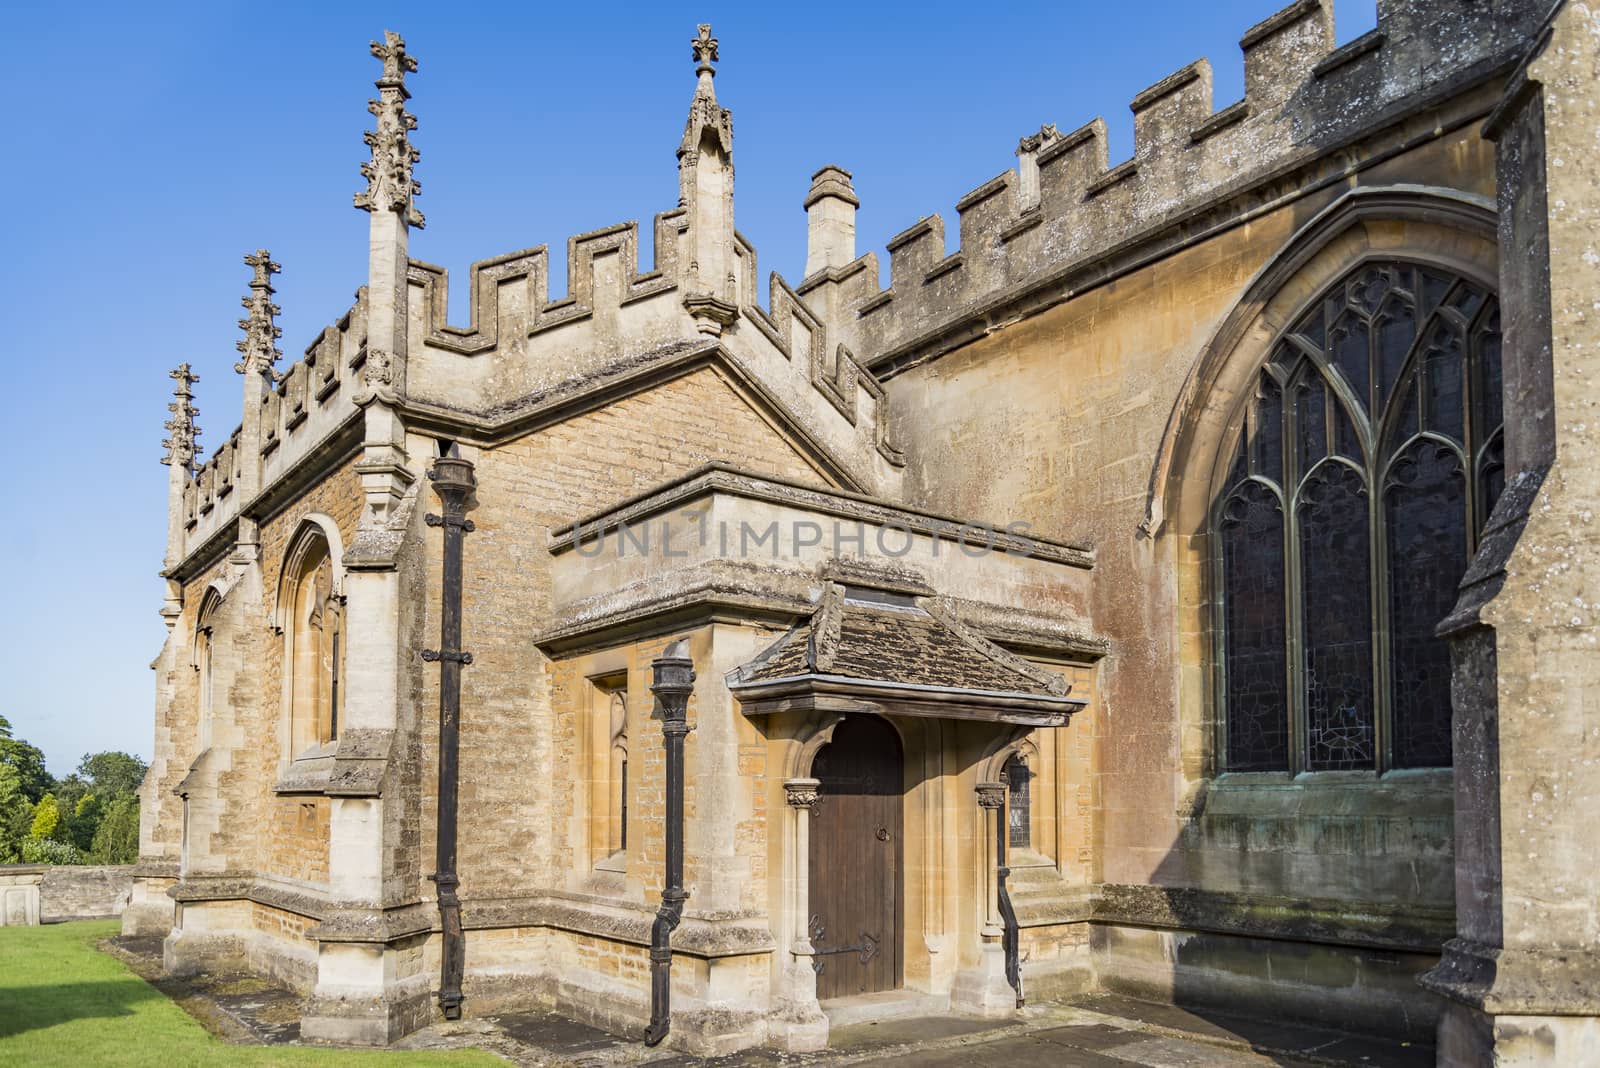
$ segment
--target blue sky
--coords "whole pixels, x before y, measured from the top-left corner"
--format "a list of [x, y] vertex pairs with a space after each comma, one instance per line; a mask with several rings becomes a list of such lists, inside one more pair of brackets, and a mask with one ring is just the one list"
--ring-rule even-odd
[[[1280, 0], [1152, 0], [1091, 4], [1060, 1], [1042, 4], [798, 4], [410, 5], [400, 4], [8, 5], [0, 15], [0, 38], [12, 42], [0, 78], [7, 114], [0, 182], [0, 366], [4, 367], [9, 517], [0, 527], [0, 562], [11, 597], [0, 631], [7, 681], [0, 709], [63, 775], [89, 750], [152, 751], [153, 660], [163, 640], [159, 568], [164, 549], [166, 470], [159, 462], [172, 365], [193, 363], [207, 453], [239, 422], [239, 377], [232, 372], [247, 250], [265, 246], [284, 267], [277, 286], [286, 363], [299, 355], [364, 282], [366, 218], [352, 207], [376, 67], [366, 43], [392, 27], [421, 62], [411, 81], [427, 229], [413, 237], [412, 255], [456, 271], [451, 321], [465, 321], [466, 265], [509, 250], [550, 243], [555, 279], [564, 279], [565, 237], [675, 205], [675, 150], [694, 82], [689, 43], [697, 21], [710, 21], [721, 44], [718, 98], [735, 113], [736, 223], [758, 248], [761, 268], [797, 281], [804, 261], [803, 197], [814, 169], [833, 162], [853, 171], [860, 199], [858, 250], [874, 249], [925, 214], [944, 213], [954, 242], [954, 201], [1012, 164], [1017, 139], [1049, 120], [1065, 131], [1104, 115], [1114, 164], [1132, 152], [1130, 100], [1140, 89], [1204, 54], [1213, 64], [1218, 108], [1242, 95], [1241, 31], [1281, 6]], [[1373, 0], [1340, 0], [1335, 15], [1341, 44], [1374, 25]]]

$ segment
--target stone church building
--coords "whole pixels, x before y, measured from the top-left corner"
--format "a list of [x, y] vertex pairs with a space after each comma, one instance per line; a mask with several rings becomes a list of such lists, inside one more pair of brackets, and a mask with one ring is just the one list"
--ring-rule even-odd
[[1599, 14], [1587, 2], [1379, 0], [1377, 28], [1336, 49], [1328, 0], [1299, 0], [1243, 33], [1244, 98], [1217, 108], [1205, 59], [1164, 77], [1133, 98], [1134, 156], [1110, 161], [1103, 121], [1022, 136], [1013, 165], [959, 200], [954, 242], [936, 214], [859, 255], [851, 173], [822, 165], [803, 196], [809, 244], [804, 278], [764, 277], [735, 220], [733, 121], [713, 88], [719, 42], [699, 27], [674, 206], [655, 216], [652, 264], [631, 221], [567, 239], [567, 279], [552, 286], [545, 245], [473, 263], [469, 321], [447, 321], [447, 271], [408, 256], [417, 190], [406, 42], [386, 34], [358, 207], [370, 214], [370, 273], [348, 308], [281, 366], [270, 254], [253, 252], [241, 328], [242, 419], [207, 457], [197, 449], [189, 364], [173, 372], [164, 644], [129, 932], [161, 933], [172, 972], [249, 968], [302, 989], [306, 1037], [381, 1046], [437, 1018], [536, 1005], [696, 1053], [826, 1046], [832, 1014], [931, 1009], [990, 1016], [1092, 989], [1251, 1011], [1437, 1043], [1442, 1064], [1576, 1064], [1600, 1042], [1600, 927], [1592, 813], [1600, 795], [1600, 706], [1594, 698], [1600, 589]]

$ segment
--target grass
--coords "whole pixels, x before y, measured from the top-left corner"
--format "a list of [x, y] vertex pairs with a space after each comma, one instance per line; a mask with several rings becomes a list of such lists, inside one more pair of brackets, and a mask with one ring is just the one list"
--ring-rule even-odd
[[288, 1046], [267, 1047], [230, 1045], [218, 1040], [174, 1003], [130, 971], [124, 963], [95, 949], [97, 942], [118, 932], [117, 921], [91, 921], [44, 926], [0, 928], [0, 1066], [128, 1066], [132, 1068], [234, 1068], [298, 1068], [302, 1066], [349, 1068], [395, 1064], [396, 1068], [485, 1068], [505, 1062], [484, 1051], [424, 1052], [379, 1052]]

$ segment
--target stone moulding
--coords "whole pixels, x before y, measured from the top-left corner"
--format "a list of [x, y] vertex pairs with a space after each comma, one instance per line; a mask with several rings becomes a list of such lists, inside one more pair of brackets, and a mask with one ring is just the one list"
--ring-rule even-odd
[[793, 417], [791, 411], [718, 341], [707, 340], [698, 342], [679, 341], [642, 353], [625, 356], [591, 375], [478, 413], [408, 398], [401, 406], [409, 428], [480, 446], [497, 445], [607, 405], [705, 367], [712, 367], [751, 404], [781, 426], [793, 445], [830, 480], [855, 490], [866, 488], [864, 482], [816, 433]]
[[1493, 239], [1496, 224], [1493, 203], [1484, 198], [1450, 189], [1410, 185], [1355, 188], [1330, 204], [1299, 229], [1288, 244], [1256, 272], [1195, 358], [1180, 388], [1159, 443], [1147, 486], [1145, 516], [1139, 527], [1142, 536], [1156, 537], [1173, 509], [1168, 507], [1176, 461], [1196, 434], [1199, 421], [1208, 414], [1201, 403], [1218, 371], [1246, 334], [1265, 301], [1321, 251], [1350, 228], [1372, 219], [1403, 219], [1433, 222]]
[[[324, 943], [385, 944], [440, 932], [438, 912], [431, 899], [394, 906], [375, 906], [360, 902], [339, 902], [317, 895], [283, 888], [253, 876], [226, 873], [214, 876], [192, 876], [168, 890], [168, 895], [184, 904], [246, 900], [315, 920], [306, 937]], [[649, 945], [652, 913], [644, 908], [547, 892], [524, 895], [505, 895], [463, 899], [462, 922], [467, 932], [515, 928], [548, 928], [641, 946]], [[770, 953], [777, 947], [764, 917], [742, 914], [716, 915], [689, 912], [673, 937], [673, 952], [706, 959]]]
[[[552, 532], [549, 548], [552, 555], [561, 555], [609, 530], [676, 509], [688, 501], [717, 492], [809, 510], [819, 514], [877, 524], [894, 524], [927, 536], [954, 540], [969, 524], [938, 514], [904, 507], [860, 494], [838, 491], [825, 491], [772, 477], [756, 475], [724, 462], [713, 462], [598, 513], [591, 514]], [[994, 532], [993, 548], [1030, 554], [1037, 558], [1086, 570], [1094, 566], [1093, 549], [1038, 537], [1011, 535], [998, 530]]]
[[1591, 953], [1540, 948], [1518, 949], [1483, 945], [1466, 939], [1452, 938], [1446, 944], [1439, 966], [1417, 979], [1423, 988], [1451, 1000], [1494, 1015], [1569, 1016], [1589, 1017], [1594, 1014], [1594, 990], [1597, 966]]
[[[1028, 901], [1023, 927], [1038, 927], [1077, 923], [1136, 926], [1430, 954], [1439, 952], [1455, 931], [1453, 910], [1374, 905], [1340, 900], [1312, 900], [1151, 885], [1097, 884], [1086, 889], [1063, 886], [1060, 893]], [[191, 877], [168, 891], [179, 902], [248, 900], [319, 921], [307, 935], [329, 942], [388, 942], [438, 931], [436, 910], [426, 901], [376, 909], [356, 908], [274, 886], [247, 876]], [[548, 892], [463, 900], [463, 926], [468, 930], [546, 927], [643, 946], [649, 945], [649, 909]], [[773, 952], [776, 947], [764, 917], [742, 915], [697, 915], [689, 913], [674, 936], [673, 951], [706, 959]]]
[[550, 625], [532, 637], [534, 644], [549, 656], [570, 656], [628, 641], [635, 641], [718, 622], [737, 623], [765, 622], [785, 626], [812, 608], [806, 594], [813, 577], [804, 571], [783, 572], [727, 561], [713, 561], [703, 566], [684, 569], [660, 580], [645, 580], [554, 610]]
[[[647, 639], [715, 623], [749, 624], [756, 621], [786, 627], [815, 610], [811, 595], [818, 576], [808, 571], [716, 560], [630, 585], [554, 609], [548, 626], [533, 636], [532, 642], [550, 657], [578, 655], [624, 642]], [[1012, 654], [1087, 665], [1105, 656], [1111, 647], [1106, 639], [1090, 635], [1081, 621], [1039, 616], [958, 599], [948, 599], [949, 611], [970, 630]]]
[[252, 873], [220, 872], [186, 875], [168, 889], [167, 893], [174, 901], [184, 904], [243, 900], [275, 908], [314, 920], [320, 920], [331, 906], [329, 901], [324, 895], [286, 888], [260, 878]]
[[1103, 884], [1096, 887], [1090, 920], [1094, 923], [1220, 933], [1230, 935], [1420, 953], [1438, 953], [1455, 929], [1454, 909], [1372, 904], [1339, 900], [1315, 900], [1154, 885]]

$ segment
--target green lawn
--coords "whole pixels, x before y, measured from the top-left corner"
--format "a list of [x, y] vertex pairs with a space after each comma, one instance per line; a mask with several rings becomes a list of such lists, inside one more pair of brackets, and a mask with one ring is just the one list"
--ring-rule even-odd
[[94, 921], [45, 926], [0, 928], [0, 1065], [65, 1066], [106, 1065], [161, 1068], [188, 1068], [202, 1066], [259, 1066], [351, 1068], [393, 1064], [400, 1068], [503, 1066], [505, 1062], [482, 1051], [390, 1053], [293, 1047], [231, 1046], [216, 1039], [174, 1003], [132, 973], [121, 961], [97, 951], [96, 942], [118, 932], [116, 921]]

